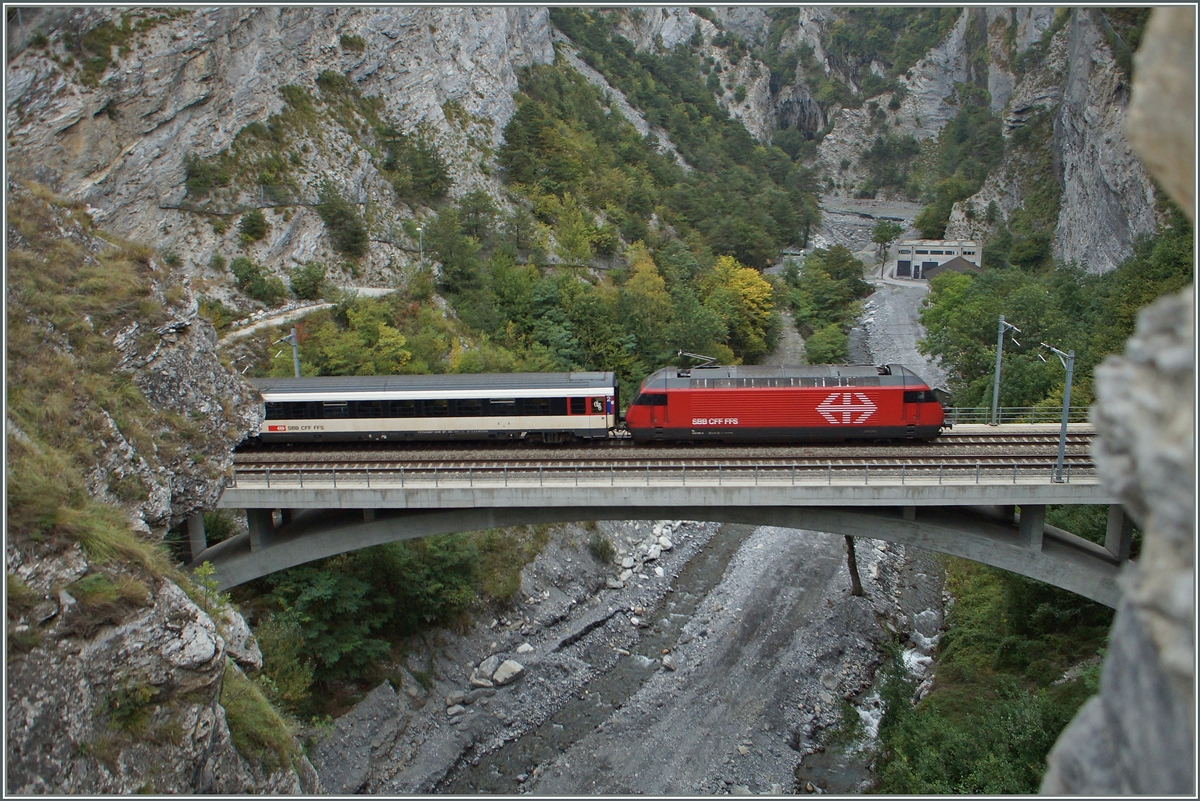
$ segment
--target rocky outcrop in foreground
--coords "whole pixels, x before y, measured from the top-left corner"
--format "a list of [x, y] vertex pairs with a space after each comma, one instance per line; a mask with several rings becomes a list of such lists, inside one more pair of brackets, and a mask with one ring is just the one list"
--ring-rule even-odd
[[[1041, 792], [1051, 794], [1195, 794], [1194, 593], [1195, 460], [1194, 441], [1194, 286], [1160, 300], [1140, 313], [1137, 329], [1122, 357], [1110, 357], [1094, 372], [1098, 403], [1091, 413], [1099, 435], [1094, 454], [1099, 473], [1143, 529], [1144, 543], [1140, 558], [1122, 578], [1124, 596], [1116, 615], [1098, 696], [1089, 701], [1064, 732], [1052, 752]], [[1138, 57], [1134, 100], [1140, 108], [1129, 135], [1155, 174], [1190, 218], [1194, 218], [1192, 183], [1194, 172], [1194, 9], [1156, 9]]]
[[[254, 391], [217, 359], [214, 329], [197, 315], [189, 284], [146, 248], [109, 244], [77, 208], [49, 199], [47, 193], [10, 185], [7, 243], [10, 399], [6, 428], [10, 474], [5, 558], [7, 599], [6, 706], [6, 792], [16, 794], [316, 792], [317, 776], [286, 733], [281, 742], [285, 757], [246, 758], [257, 747], [226, 706], [233, 686], [252, 687], [241, 672], [261, 668], [261, 654], [242, 616], [191, 584], [156, 548], [172, 526], [216, 502], [234, 444], [260, 421]], [[39, 313], [35, 275], [54, 259], [78, 269], [74, 300], [91, 304], [84, 335]], [[66, 395], [76, 420], [101, 420], [102, 429], [85, 432], [92, 450], [71, 452], [71, 432], [47, 425], [36, 410], [62, 402], [54, 396]], [[55, 467], [39, 498], [30, 499], [31, 464]], [[104, 369], [116, 375], [121, 397], [106, 396]], [[54, 524], [31, 520], [34, 506], [53, 510]], [[139, 260], [139, 271], [121, 272], [124, 258]]]

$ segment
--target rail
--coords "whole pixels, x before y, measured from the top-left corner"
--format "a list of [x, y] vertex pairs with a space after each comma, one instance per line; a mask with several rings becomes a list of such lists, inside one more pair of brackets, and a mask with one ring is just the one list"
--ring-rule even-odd
[[[1053, 483], [1055, 463], [1049, 460], [1044, 463], [981, 464], [917, 464], [890, 462], [870, 464], [816, 464], [752, 465], [708, 464], [700, 466], [652, 465], [537, 466], [326, 468], [237, 468], [226, 481], [228, 488], [245, 489], [411, 488], [621, 486], [809, 486], [923, 485], [1038, 484]], [[1095, 467], [1066, 464], [1062, 481], [1070, 483], [1073, 478], [1094, 479]]]
[[[1062, 407], [1003, 407], [998, 410], [999, 423], [1004, 424], [1024, 423], [1031, 424], [1061, 423], [1062, 415]], [[991, 422], [991, 407], [954, 407], [945, 410], [946, 421], [956, 424], [987, 424]], [[1068, 413], [1068, 423], [1087, 423], [1089, 407], [1071, 407]]]

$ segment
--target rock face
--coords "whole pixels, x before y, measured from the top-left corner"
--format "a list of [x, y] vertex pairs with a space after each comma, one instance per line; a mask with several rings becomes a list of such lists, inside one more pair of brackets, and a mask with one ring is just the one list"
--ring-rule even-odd
[[[519, 7], [399, 8], [199, 8], [157, 18], [148, 11], [137, 19], [147, 23], [122, 47], [114, 48], [111, 65], [87, 82], [50, 50], [26, 46], [7, 67], [7, 133], [13, 171], [91, 205], [96, 221], [128, 238], [150, 241], [181, 254], [191, 275], [208, 278], [211, 257], [241, 249], [235, 214], [223, 234], [212, 230], [213, 217], [193, 210], [185, 184], [187, 156], [209, 158], [229, 147], [242, 129], [285, 108], [278, 87], [289, 84], [312, 90], [316, 76], [327, 70], [348, 76], [355, 90], [382, 99], [382, 116], [405, 132], [425, 129], [442, 152], [451, 174], [453, 196], [481, 187], [499, 200], [499, 186], [491, 168], [504, 126], [513, 114], [518, 67], [554, 61], [553, 33], [547, 8]], [[899, 80], [909, 91], [899, 110], [887, 112], [889, 132], [932, 140], [957, 110], [952, 100], [955, 84], [970, 80], [989, 89], [993, 111], [1012, 117], [1045, 102], [1058, 106], [1054, 133], [1064, 197], [1053, 254], [1104, 272], [1128, 255], [1131, 241], [1152, 229], [1152, 189], [1120, 136], [1127, 91], [1094, 19], [1079, 9], [1055, 39], [1061, 61], [1047, 58], [1046, 67], [1017, 77], [1011, 61], [1036, 43], [1054, 20], [1053, 8], [987, 8], [964, 13], [953, 31]], [[819, 148], [820, 170], [847, 190], [860, 185], [859, 156], [876, 138], [867, 112], [816, 100], [804, 84], [802, 70], [773, 92], [767, 67], [748, 54], [734, 62], [712, 39], [724, 29], [757, 46], [767, 46], [771, 20], [762, 8], [714, 8], [717, 25], [685, 8], [648, 7], [611, 13], [614, 29], [641, 50], [660, 51], [687, 43], [699, 31], [702, 53], [722, 72], [718, 103], [764, 144], [777, 126], [815, 134], [834, 126]], [[419, 251], [400, 226], [421, 210], [392, 200], [394, 193], [354, 135], [328, 127], [294, 154], [301, 185], [297, 204], [275, 214], [264, 197], [239, 199], [237, 209], [267, 204], [270, 229], [263, 240], [245, 245], [245, 254], [285, 279], [290, 267], [311, 260], [340, 264], [313, 208], [320, 178], [329, 178], [350, 201], [370, 210], [372, 245], [357, 267], [359, 283], [393, 284]], [[825, 54], [820, 38], [843, 12], [804, 7], [777, 45], [787, 50], [808, 44], [821, 68], [837, 77], [840, 69]], [[49, 34], [121, 21], [116, 11], [83, 8], [37, 16], [24, 37], [41, 24]], [[972, 201], [976, 209], [999, 197], [1002, 209], [1019, 205], [1009, 182], [1001, 178]], [[986, 69], [978, 76], [968, 30], [985, 28]], [[221, 273], [206, 292], [217, 300], [246, 302], [228, 290], [229, 276]], [[970, 224], [962, 204], [946, 236], [965, 236]], [[616, 96], [616, 108], [647, 133], [648, 126]], [[1055, 84], [1050, 95], [1029, 88], [1042, 79]], [[663, 150], [674, 151], [663, 132], [654, 131]]]
[[[295, 766], [269, 772], [247, 761], [236, 750], [219, 696], [230, 659], [246, 671], [261, 668], [262, 656], [242, 617], [233, 609], [201, 608], [170, 574], [87, 554], [76, 541], [48, 539], [9, 529], [5, 556], [9, 603], [10, 647], [6, 675], [6, 791], [17, 794], [309, 792], [317, 791], [316, 775], [302, 758]], [[101, 416], [108, 428], [94, 433], [97, 460], [84, 479], [91, 496], [119, 508], [141, 538], [154, 542], [190, 514], [215, 504], [234, 444], [258, 423], [259, 408], [252, 390], [216, 358], [213, 328], [198, 316], [187, 279], [151, 261], [145, 298], [171, 312], [168, 321], [144, 332], [136, 322], [97, 332], [113, 345], [105, 363], [128, 380], [155, 412], [142, 421], [150, 439], [124, 436], [113, 417]], [[87, 262], [109, 245], [68, 211], [10, 184], [10, 208], [38, 209], [55, 237], [49, 245], [29, 231], [10, 217], [6, 240], [10, 253], [41, 256], [43, 247], [73, 249]], [[33, 322], [47, 328], [46, 349], [79, 366], [88, 362], [44, 321]], [[118, 498], [108, 488], [134, 477], [147, 489], [140, 497]], [[15, 441], [40, 448], [10, 417], [7, 421], [10, 451]], [[193, 427], [184, 438], [170, 421], [173, 414]], [[88, 586], [115, 593], [115, 601], [88, 592]], [[15, 295], [9, 299], [11, 310], [26, 309]], [[86, 368], [79, 367], [78, 381], [86, 381]]]
[[[77, 794], [149, 792], [241, 793], [246, 792], [311, 792], [317, 787], [311, 768], [265, 773], [242, 758], [233, 747], [225, 713], [218, 700], [227, 656], [234, 655], [212, 619], [175, 584], [165, 578], [149, 589], [138, 610], [116, 624], [95, 625], [67, 593], [60, 593], [53, 620], [39, 628], [41, 643], [24, 654], [13, 654], [7, 662], [7, 791], [14, 794]], [[33, 592], [46, 597], [58, 583], [81, 577], [90, 568], [78, 545], [52, 561], [29, 556], [10, 545], [6, 569]], [[249, 641], [240, 655], [248, 669], [262, 665], [258, 647]], [[313, 780], [301, 783], [307, 773]]]
[[[1093, 453], [1102, 478], [1142, 527], [1145, 540], [1140, 558], [1122, 578], [1124, 597], [1116, 615], [1098, 696], [1090, 700], [1064, 732], [1052, 752], [1041, 792], [1052, 794], [1187, 794], [1195, 792], [1194, 599], [1195, 452], [1194, 447], [1194, 286], [1161, 300], [1141, 312], [1137, 328], [1122, 357], [1110, 357], [1094, 372], [1098, 402], [1091, 413], [1099, 435]], [[1180, 132], [1191, 128], [1194, 105], [1194, 11], [1181, 8], [1155, 10], [1138, 57], [1139, 79], [1133, 90], [1142, 109], [1130, 132], [1154, 173], [1169, 188], [1178, 184], [1173, 177], [1194, 175], [1194, 151], [1180, 146]], [[1194, 217], [1190, 182], [1173, 195], [1190, 218]], [[1183, 87], [1169, 82], [1184, 75], [1191, 82]]]
[[[1123, 128], [1129, 96], [1128, 85], [1091, 11], [1075, 9], [1062, 29], [1053, 35], [1041, 65], [1018, 77], [1010, 70], [1010, 61], [1049, 29], [1054, 17], [1051, 9], [1024, 9], [1016, 15], [1017, 33], [1011, 52], [1001, 41], [1005, 27], [990, 25], [988, 85], [994, 111], [1004, 117], [1006, 138], [1040, 113], [1051, 113], [1053, 129], [1052, 153], [1062, 197], [1052, 245], [1054, 258], [1076, 262], [1094, 274], [1111, 271], [1131, 254], [1134, 240], [1155, 230], [1154, 189], [1146, 173], [1125, 140]], [[974, 197], [955, 205], [945, 237], [986, 239], [994, 229], [971, 209], [981, 212], [994, 202], [1005, 217], [1025, 203], [1019, 186], [1026, 166], [1018, 153], [992, 175]], [[1008, 9], [988, 9], [989, 21], [1002, 21]]]
[[[91, 204], [97, 222], [127, 238], [150, 241], [185, 255], [193, 270], [207, 264], [213, 253], [237, 248], [237, 231], [215, 234], [204, 217], [183, 211], [186, 155], [209, 157], [229, 146], [244, 125], [265, 120], [284, 106], [278, 87], [289, 84], [311, 89], [322, 70], [345, 73], [363, 94], [382, 97], [384, 114], [408, 131], [425, 124], [442, 151], [459, 193], [492, 183], [478, 168], [480, 146], [496, 147], [513, 112], [518, 66], [554, 60], [546, 8], [213, 8], [191, 10], [142, 30], [91, 87], [68, 75], [44, 51], [29, 47], [8, 63], [7, 111], [10, 163], [22, 165], [19, 177], [36, 179], [62, 195]], [[362, 203], [373, 190], [379, 198], [391, 189], [344, 135], [325, 154], [314, 148], [305, 154], [303, 168], [311, 175], [333, 178], [345, 195]], [[269, 236], [248, 251], [252, 257], [275, 268], [313, 258], [327, 250], [319, 218], [302, 206], [290, 220], [273, 220]], [[78, 8], [69, 23], [85, 30], [104, 20], [120, 22], [117, 11]], [[392, 259], [407, 260], [406, 250], [382, 243], [372, 250], [370, 272]], [[451, 121], [444, 110], [453, 101], [468, 119]], [[394, 220], [379, 222], [384, 231], [412, 212], [393, 208]], [[343, 41], [361, 42], [361, 48], [343, 46]]]
[[1061, 160], [1062, 205], [1054, 239], [1054, 255], [1066, 261], [1079, 263], [1091, 272], [1106, 273], [1131, 254], [1135, 238], [1154, 232], [1154, 191], [1146, 172], [1125, 140], [1123, 128], [1130, 89], [1091, 14], [1086, 9], [1076, 9], [1067, 30], [1067, 76], [1063, 86], [1062, 103], [1055, 121], [1055, 144]]
[[407, 724], [407, 698], [396, 692], [388, 682], [384, 682], [348, 713], [337, 720], [334, 730], [313, 749], [313, 765], [321, 777], [321, 783], [326, 791], [335, 794], [350, 794], [363, 792], [369, 775], [373, 758], [378, 759], [389, 751]]

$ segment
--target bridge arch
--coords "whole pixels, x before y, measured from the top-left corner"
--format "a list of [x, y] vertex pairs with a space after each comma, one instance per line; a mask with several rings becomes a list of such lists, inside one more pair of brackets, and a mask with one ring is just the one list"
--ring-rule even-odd
[[1103, 547], [1068, 532], [1044, 524], [1044, 505], [1025, 505], [1018, 515], [1012, 506], [718, 506], [609, 505], [603, 506], [542, 506], [435, 509], [313, 509], [282, 513], [286, 523], [273, 527], [273, 509], [248, 509], [250, 532], [199, 551], [190, 567], [208, 561], [214, 565], [219, 586], [224, 590], [283, 569], [346, 552], [410, 538], [510, 526], [607, 520], [646, 520], [675, 519], [778, 526], [884, 540], [966, 558], [1036, 579], [1115, 608], [1120, 596], [1116, 581], [1122, 559], [1128, 556], [1129, 523], [1117, 506], [1110, 513], [1110, 547]]

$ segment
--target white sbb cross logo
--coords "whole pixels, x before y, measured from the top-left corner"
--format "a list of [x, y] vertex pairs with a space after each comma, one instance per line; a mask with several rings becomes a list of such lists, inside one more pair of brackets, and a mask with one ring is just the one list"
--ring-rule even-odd
[[833, 392], [815, 408], [830, 424], [860, 424], [866, 421], [877, 408], [875, 404], [861, 392]]

